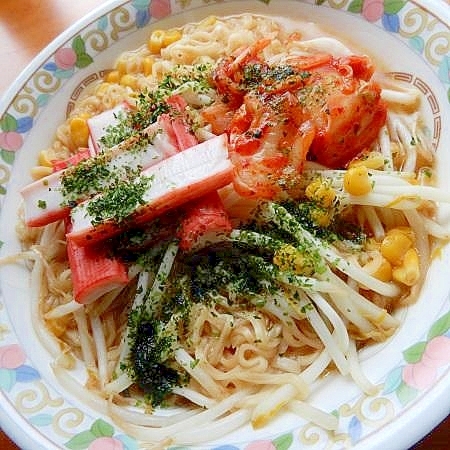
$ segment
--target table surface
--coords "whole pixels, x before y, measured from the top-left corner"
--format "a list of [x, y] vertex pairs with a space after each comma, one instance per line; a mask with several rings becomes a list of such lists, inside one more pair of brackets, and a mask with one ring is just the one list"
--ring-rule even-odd
[[[105, 0], [20, 0], [0, 0], [0, 61], [7, 61], [7, 64], [3, 64], [0, 73], [0, 97], [19, 74], [36, 55], [42, 49], [70, 25], [90, 11], [103, 4]], [[447, 450], [450, 446], [450, 416], [419, 443], [415, 446], [413, 450]], [[4, 433], [0, 432], [0, 449], [5, 450], [17, 450], [18, 448]]]

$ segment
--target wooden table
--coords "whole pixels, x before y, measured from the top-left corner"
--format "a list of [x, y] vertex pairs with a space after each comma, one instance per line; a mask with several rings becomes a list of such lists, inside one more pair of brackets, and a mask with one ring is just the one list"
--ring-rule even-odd
[[[66, 28], [84, 15], [105, 2], [105, 0], [4, 0], [0, 0], [0, 59], [3, 63], [0, 72], [0, 97], [18, 75], [33, 58], [33, 57]], [[450, 418], [446, 419], [442, 424], [415, 446], [413, 450], [446, 450], [450, 448]], [[17, 450], [18, 448], [4, 433], [0, 433], [0, 450]]]

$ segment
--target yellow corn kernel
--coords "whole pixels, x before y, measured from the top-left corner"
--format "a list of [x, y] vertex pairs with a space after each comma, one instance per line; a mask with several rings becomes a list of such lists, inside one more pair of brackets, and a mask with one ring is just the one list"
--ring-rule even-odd
[[119, 80], [121, 76], [127, 73], [127, 63], [125, 60], [121, 59], [122, 60], [117, 61], [116, 66], [116, 71], [117, 71], [119, 75]]
[[38, 164], [41, 166], [49, 167], [53, 167], [52, 160], [53, 158], [54, 160], [54, 156], [50, 154], [49, 150], [41, 150], [38, 156]]
[[394, 280], [402, 283], [408, 286], [412, 286], [418, 282], [420, 277], [419, 257], [416, 250], [412, 248], [405, 253], [402, 265], [398, 267], [393, 270], [392, 275]]
[[150, 57], [144, 57], [142, 61], [142, 71], [145, 76], [149, 76], [152, 72], [153, 62], [154, 64], [154, 58]]
[[305, 190], [305, 194], [308, 199], [313, 199], [317, 190], [319, 189], [322, 184], [322, 180], [319, 178], [317, 179], [315, 179], [309, 183]]
[[39, 165], [32, 168], [30, 172], [33, 179], [36, 180], [40, 179], [53, 173], [53, 169], [51, 167], [47, 166], [43, 166]]
[[137, 80], [134, 76], [129, 74], [124, 74], [120, 79], [120, 85], [127, 87], [129, 87], [132, 89], [136, 89], [137, 85]]
[[273, 263], [277, 266], [284, 271], [293, 272], [299, 275], [304, 275], [308, 276], [312, 274], [314, 270], [309, 260], [298, 250], [293, 246], [289, 244], [286, 244], [276, 251], [273, 258]]
[[171, 29], [166, 31], [164, 30], [154, 30], [151, 34], [149, 39], [147, 43], [147, 46], [151, 53], [156, 54], [160, 53], [161, 49], [162, 49], [177, 41], [181, 39], [182, 35], [181, 31], [177, 29]]
[[306, 187], [305, 194], [307, 198], [314, 201], [321, 206], [326, 208], [332, 206], [336, 198], [336, 193], [332, 187], [327, 184], [324, 180], [319, 178], [314, 180]]
[[358, 159], [353, 160], [349, 165], [349, 167], [353, 167], [364, 166], [370, 169], [383, 169], [385, 161], [383, 154], [379, 152], [371, 152]]
[[382, 257], [382, 261], [378, 268], [372, 274], [374, 277], [384, 282], [388, 282], [392, 280], [392, 266], [388, 260]]
[[405, 232], [405, 231], [399, 228], [389, 230], [381, 243], [380, 249], [382, 256], [388, 260], [391, 264], [396, 265], [400, 265], [407, 251], [412, 248], [414, 242]]
[[158, 54], [161, 50], [163, 47], [165, 32], [164, 30], [154, 30], [151, 34], [147, 44], [149, 51], [154, 54]]
[[171, 29], [167, 31], [166, 31], [163, 37], [163, 47], [166, 47], [175, 42], [181, 39], [182, 35], [180, 30], [175, 29]]
[[105, 81], [109, 83], [118, 83], [120, 79], [120, 75], [121, 77], [119, 70], [113, 70], [109, 72], [108, 72], [106, 76], [105, 77]]
[[131, 74], [135, 74], [139, 72], [140, 70], [140, 61], [135, 57], [131, 57], [133, 58], [129, 58], [127, 62], [127, 73]]
[[344, 176], [344, 188], [349, 194], [354, 195], [364, 195], [369, 193], [372, 189], [372, 183], [366, 166], [362, 165], [361, 166], [351, 167], [347, 170]]
[[79, 148], [87, 147], [88, 143], [89, 134], [89, 130], [87, 122], [87, 118], [82, 116], [78, 116], [71, 119], [69, 125], [70, 129], [70, 133], [73, 145], [78, 149]]
[[313, 221], [319, 226], [325, 228], [329, 226], [333, 217], [332, 211], [330, 209], [320, 208], [311, 208], [310, 212], [310, 216]]

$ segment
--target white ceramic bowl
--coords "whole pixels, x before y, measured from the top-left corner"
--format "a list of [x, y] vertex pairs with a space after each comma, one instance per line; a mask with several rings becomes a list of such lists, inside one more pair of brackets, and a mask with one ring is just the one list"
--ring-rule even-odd
[[[25, 70], [0, 102], [0, 245], [2, 254], [10, 254], [20, 249], [14, 230], [20, 198], [17, 190], [29, 181], [28, 174], [36, 159], [37, 151], [50, 143], [55, 129], [78, 94], [79, 88], [97, 79], [102, 70], [109, 68], [120, 51], [137, 47], [148, 35], [148, 27], [161, 19], [159, 26], [176, 25], [198, 20], [211, 14], [223, 15], [244, 12], [287, 15], [316, 22], [343, 35], [381, 61], [400, 78], [419, 88], [425, 96], [424, 112], [437, 154], [442, 187], [449, 188], [448, 171], [450, 164], [450, 55], [450, 7], [442, 0], [346, 0], [288, 1], [280, 0], [226, 1], [114, 0], [76, 23], [47, 47]], [[381, 386], [381, 392], [375, 397], [363, 396], [351, 382], [330, 376], [316, 387], [311, 399], [313, 404], [335, 413], [339, 419], [339, 431], [333, 434], [288, 415], [283, 416], [264, 429], [256, 431], [246, 428], [204, 447], [217, 450], [295, 449], [338, 448], [349, 446], [359, 449], [405, 449], [429, 431], [450, 412], [450, 310], [449, 289], [450, 250], [446, 248], [431, 267], [420, 299], [416, 304], [401, 312], [402, 327], [387, 343], [366, 349], [361, 355], [363, 368], [373, 382]], [[0, 426], [23, 448], [34, 450], [60, 448], [82, 449], [102, 437], [110, 437], [104, 450], [115, 448], [137, 449], [137, 442], [117, 429], [108, 417], [101, 417], [92, 409], [67, 393], [57, 382], [50, 368], [51, 359], [37, 339], [31, 325], [33, 292], [28, 287], [29, 272], [19, 264], [0, 269]], [[61, 49], [78, 47], [78, 64], [67, 64], [61, 56]], [[431, 368], [424, 359], [432, 350], [439, 360]]]

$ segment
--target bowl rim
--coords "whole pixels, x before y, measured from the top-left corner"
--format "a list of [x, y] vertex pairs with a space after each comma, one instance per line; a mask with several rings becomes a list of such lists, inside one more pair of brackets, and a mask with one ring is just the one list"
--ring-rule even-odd
[[[33, 73], [67, 41], [86, 26], [108, 13], [113, 9], [131, 2], [133, 0], [106, 0], [105, 2], [88, 13], [68, 27], [41, 50], [21, 72], [14, 81], [0, 97], [0, 116], [7, 110], [14, 98], [23, 88]], [[20, 448], [29, 448], [47, 450], [60, 448], [36, 429], [28, 420], [17, 411], [8, 399], [0, 402], [0, 426]], [[447, 376], [442, 376], [424, 395], [421, 401], [422, 413], [427, 412], [427, 420], [416, 423], [414, 429], [409, 429], [408, 446], [412, 445], [417, 442], [449, 415], [450, 404], [446, 405], [441, 398], [450, 398], [450, 381]], [[404, 423], [412, 423], [417, 414], [416, 408], [406, 408], [406, 410], [388, 425], [383, 428], [383, 433], [379, 433], [376, 429], [371, 435], [370, 447], [378, 448], [388, 441], [387, 435], [391, 438], [404, 428]], [[450, 28], [450, 5], [448, 1], [442, 0], [409, 0], [440, 18], [445, 25]], [[368, 436], [352, 448], [359, 450], [365, 450]], [[6, 398], [4, 393], [0, 390], [0, 398]]]

